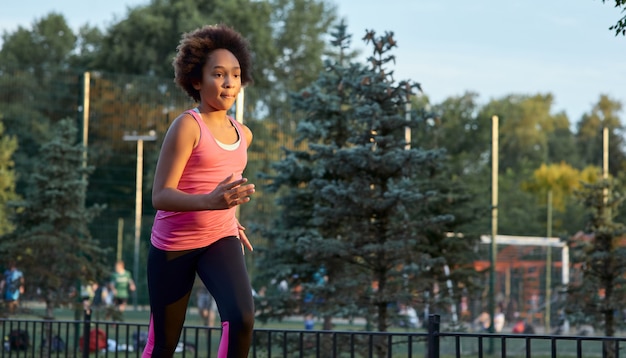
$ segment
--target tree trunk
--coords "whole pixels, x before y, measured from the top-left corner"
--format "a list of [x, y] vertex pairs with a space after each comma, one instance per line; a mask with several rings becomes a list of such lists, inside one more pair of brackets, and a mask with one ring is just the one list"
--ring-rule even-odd
[[46, 303], [45, 307], [45, 315], [44, 319], [47, 320], [53, 320], [54, 318], [54, 306], [52, 301], [48, 299], [47, 299], [45, 303]]
[[332, 330], [333, 328], [332, 320], [332, 316], [324, 316], [323, 319], [323, 330]]
[[[388, 312], [388, 308], [386, 303], [382, 303], [378, 305], [378, 332], [386, 332], [387, 330]], [[387, 347], [387, 342], [385, 336], [381, 336], [374, 337], [375, 345], [375, 351], [378, 358], [383, 358], [387, 357], [387, 351], [390, 347]]]
[[611, 310], [607, 310], [604, 315], [605, 325], [605, 336], [609, 337], [613, 337], [615, 333], [615, 331], [614, 312]]
[[614, 358], [618, 355], [616, 355], [615, 342], [613, 341], [603, 341], [603, 357], [608, 358]]

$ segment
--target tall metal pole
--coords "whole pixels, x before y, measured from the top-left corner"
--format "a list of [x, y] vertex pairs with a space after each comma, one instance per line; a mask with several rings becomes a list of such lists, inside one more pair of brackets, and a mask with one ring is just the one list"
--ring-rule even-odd
[[117, 261], [122, 260], [123, 239], [123, 233], [124, 219], [122, 218], [118, 218], [118, 222], [117, 243], [117, 248], [116, 259]]
[[244, 89], [242, 87], [237, 97], [235, 105], [235, 118], [238, 122], [243, 124], [244, 101], [245, 96]]
[[[569, 272], [570, 268], [569, 261], [569, 248], [566, 244], [562, 248], [562, 277], [561, 276], [563, 287], [567, 288], [569, 284], [569, 280], [570, 276]], [[569, 321], [565, 315], [565, 319], [563, 323], [562, 332], [565, 334], [569, 333]]]
[[[609, 159], [608, 153], [609, 151], [609, 132], [608, 127], [604, 124], [603, 131], [603, 178], [605, 181], [608, 179]], [[604, 203], [606, 204], [608, 200], [608, 190], [606, 187], [603, 191], [603, 195]]]
[[[499, 160], [498, 154], [499, 140], [499, 118], [495, 114], [492, 118], [492, 204], [491, 237], [490, 271], [490, 278], [489, 282], [490, 292], [489, 299], [490, 321], [491, 332], [494, 328], [495, 304], [495, 285], [496, 273], [497, 251], [497, 240], [496, 242], [498, 223], [498, 172], [499, 168], [498, 164]], [[490, 340], [489, 351], [493, 353], [493, 340]]]
[[[133, 272], [134, 280], [137, 282], [139, 270], [139, 258], [140, 244], [141, 228], [142, 206], [142, 198], [143, 194], [142, 190], [143, 174], [143, 145], [144, 141], [152, 141], [156, 140], [156, 136], [154, 130], [148, 135], [124, 135], [123, 139], [126, 141], [137, 141], [137, 147], [136, 183], [135, 198], [135, 217], [134, 240], [134, 259]], [[137, 284], [134, 299], [134, 307], [136, 311], [138, 307], [138, 301], [139, 291]]]
[[[405, 149], [410, 151], [411, 147], [411, 130], [410, 126], [406, 126], [405, 129]], [[408, 123], [411, 119], [411, 113], [410, 115], [411, 107], [411, 103], [409, 99], [409, 95], [407, 95], [407, 101], [405, 105], [405, 118]]]
[[[83, 128], [82, 132], [83, 152], [83, 168], [87, 168], [87, 162], [88, 134], [89, 122], [90, 100], [90, 72], [84, 72], [83, 77], [83, 113], [82, 120]], [[86, 179], [86, 174], [84, 174], [84, 179]]]
[[[83, 169], [87, 168], [88, 160], [88, 139], [89, 117], [90, 93], [90, 72], [83, 72], [83, 93], [82, 116], [82, 143], [83, 147], [82, 166]], [[75, 318], [77, 323], [80, 316], [80, 311], [79, 307], [83, 306], [79, 304], [80, 297], [77, 297], [76, 309], [75, 310]], [[83, 173], [83, 181], [87, 183], [87, 173], [86, 170]], [[79, 293], [80, 291], [80, 283], [77, 281], [76, 288]], [[76, 328], [75, 339], [78, 339], [79, 332]], [[86, 316], [89, 312], [83, 308], [83, 314]], [[83, 326], [87, 328], [87, 325]], [[78, 322], [77, 327], [78, 329]]]
[[[545, 316], [544, 320], [545, 328], [545, 333], [549, 335], [551, 324], [551, 290], [552, 282], [551, 284], [552, 272], [552, 247], [549, 243], [547, 247], [546, 265], [545, 302]], [[546, 235], [549, 240], [552, 236], [552, 208], [553, 194], [552, 189], [549, 189], [547, 199], [547, 231]]]
[[606, 179], [608, 178], [609, 160], [609, 155], [608, 157], [609, 149], [609, 131], [607, 126], [605, 125], [603, 128], [603, 178]]
[[[142, 193], [143, 169], [143, 139], [137, 139], [137, 155], [136, 178], [135, 214], [134, 243], [134, 264], [133, 272], [134, 280], [138, 279], [139, 265], [140, 237], [141, 231], [142, 201], [143, 191]], [[138, 300], [138, 292], [136, 289], [133, 302], [135, 310], [137, 312]]]

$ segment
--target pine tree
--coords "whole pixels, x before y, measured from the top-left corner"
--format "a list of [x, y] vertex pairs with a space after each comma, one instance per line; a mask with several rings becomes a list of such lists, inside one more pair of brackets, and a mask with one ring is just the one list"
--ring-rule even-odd
[[18, 266], [25, 274], [27, 294], [33, 295], [36, 289], [41, 291], [41, 298], [46, 304], [46, 315], [49, 319], [54, 317], [53, 309], [59, 305], [77, 301], [75, 296], [77, 283], [95, 281], [102, 278], [107, 269], [103, 261], [107, 252], [91, 236], [87, 225], [102, 210], [99, 206], [85, 208], [85, 199], [87, 184], [86, 177], [92, 169], [83, 165], [83, 146], [77, 143], [77, 127], [71, 119], [64, 119], [54, 127], [51, 140], [40, 147], [38, 160], [39, 164], [29, 178], [29, 187], [20, 213], [17, 218], [17, 229], [11, 234], [5, 235], [0, 242], [0, 250], [6, 259], [15, 260]]
[[[373, 31], [367, 31], [364, 40], [374, 48], [367, 64], [325, 61], [326, 69], [312, 85], [293, 96], [294, 108], [303, 117], [297, 130], [299, 150], [285, 150], [284, 159], [275, 163], [270, 189], [279, 193], [280, 218], [273, 228], [265, 233], [272, 245], [265, 250], [259, 267], [263, 272], [257, 284], [269, 283], [265, 299], [258, 302], [263, 317], [314, 312], [326, 318], [324, 329], [330, 329], [330, 317], [365, 317], [369, 328], [386, 331], [394, 319], [395, 311], [389, 308], [400, 302], [414, 304], [435, 287], [445, 287], [444, 267], [448, 264], [457, 268], [471, 260], [471, 241], [447, 237], [456, 221], [450, 210], [457, 203], [453, 194], [442, 196], [439, 189], [448, 181], [438, 176], [445, 162], [444, 151], [409, 147], [405, 139], [405, 128], [417, 128], [428, 114], [421, 110], [407, 111], [407, 104], [420, 84], [409, 81], [396, 82], [386, 67], [396, 59], [389, 53], [396, 45], [392, 32], [377, 37]], [[350, 37], [337, 30], [333, 44], [342, 50]], [[276, 283], [283, 280], [291, 284], [293, 292], [282, 292]], [[439, 299], [448, 293], [440, 290]], [[385, 348], [380, 344], [381, 355]]]

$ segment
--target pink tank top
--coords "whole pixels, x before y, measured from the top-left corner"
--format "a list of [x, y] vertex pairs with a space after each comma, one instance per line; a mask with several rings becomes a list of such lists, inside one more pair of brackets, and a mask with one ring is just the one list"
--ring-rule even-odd
[[[200, 127], [200, 139], [198, 144], [192, 151], [179, 182], [178, 189], [186, 193], [195, 194], [209, 193], [223, 180], [233, 172], [235, 179], [241, 178], [247, 162], [247, 142], [241, 125], [230, 116], [229, 119], [237, 129], [239, 140], [237, 145], [220, 145], [206, 126], [199, 114], [191, 110], [186, 112], [192, 115]], [[229, 236], [238, 236], [238, 230], [236, 218], [236, 207], [225, 210], [212, 210], [183, 212], [157, 211], [152, 229], [151, 242], [158, 249], [169, 251], [176, 251], [193, 249], [207, 246], [222, 238]]]

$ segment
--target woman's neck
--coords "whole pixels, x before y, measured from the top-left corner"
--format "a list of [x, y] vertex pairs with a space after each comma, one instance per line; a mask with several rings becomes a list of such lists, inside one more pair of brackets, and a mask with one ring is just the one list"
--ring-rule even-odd
[[201, 105], [197, 107], [199, 112], [205, 120], [214, 121], [222, 121], [226, 119], [227, 119], [227, 111], [225, 110], [217, 110], [209, 109], [208, 110], [206, 106], [201, 106]]

